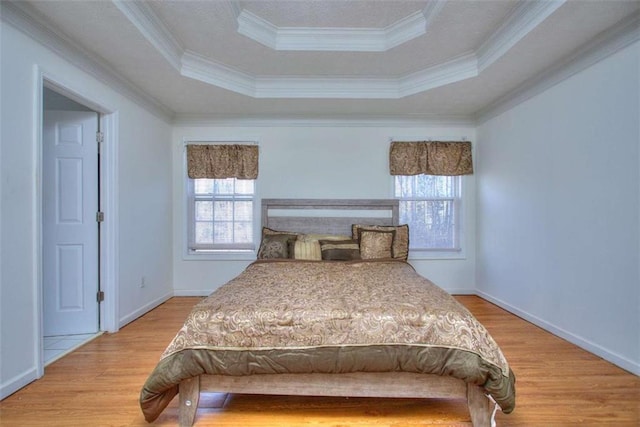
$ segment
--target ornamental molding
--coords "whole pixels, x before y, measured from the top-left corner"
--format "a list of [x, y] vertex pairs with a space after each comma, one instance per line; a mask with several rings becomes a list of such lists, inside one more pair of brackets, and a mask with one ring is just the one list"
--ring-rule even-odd
[[[180, 75], [254, 98], [326, 98], [349, 99], [398, 99], [449, 84], [475, 77], [499, 58], [562, 5], [566, 0], [555, 0], [543, 2], [524, 2], [513, 11], [496, 31], [474, 52], [469, 52], [445, 62], [407, 75], [388, 77], [286, 76], [255, 75], [208, 58], [184, 48], [153, 10], [149, 3], [112, 0], [117, 7], [172, 66]], [[425, 34], [429, 26], [446, 4], [447, 0], [433, 1], [424, 9], [408, 16], [384, 29], [278, 27], [242, 8], [237, 1], [229, 0], [228, 5], [238, 22], [238, 32], [276, 50], [315, 51], [319, 50], [364, 51], [383, 51]]]

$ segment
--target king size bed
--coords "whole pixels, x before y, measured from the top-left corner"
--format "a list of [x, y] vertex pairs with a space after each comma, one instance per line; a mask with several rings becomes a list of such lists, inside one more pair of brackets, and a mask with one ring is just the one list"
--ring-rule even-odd
[[484, 327], [461, 305], [447, 293], [419, 274], [406, 262], [408, 251], [408, 226], [398, 224], [398, 200], [321, 200], [263, 199], [262, 204], [262, 240], [257, 259], [238, 276], [196, 305], [142, 388], [140, 402], [146, 420], [152, 422], [178, 393], [180, 425], [193, 425], [201, 391], [287, 395], [379, 397], [463, 398], [467, 400], [473, 426], [491, 426], [495, 407], [508, 414], [515, 406], [515, 378], [500, 349]]

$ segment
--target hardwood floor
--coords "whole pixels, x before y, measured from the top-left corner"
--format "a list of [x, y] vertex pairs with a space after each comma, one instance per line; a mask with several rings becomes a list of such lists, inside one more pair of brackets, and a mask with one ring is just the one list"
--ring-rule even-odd
[[[119, 333], [103, 335], [46, 368], [44, 377], [0, 402], [0, 426], [147, 426], [138, 407], [138, 395], [141, 387], [164, 349], [181, 325], [189, 310], [199, 298], [174, 298], [122, 329]], [[502, 348], [516, 375], [517, 402], [515, 411], [511, 415], [497, 414], [497, 426], [542, 426], [587, 425], [640, 426], [640, 378], [621, 369], [475, 296], [459, 296], [458, 300], [468, 307], [489, 330]], [[304, 426], [337, 427], [388, 426], [401, 427], [440, 425], [471, 425], [464, 401], [405, 399], [369, 399], [230, 395], [213, 393], [203, 395], [195, 426], [246, 427]], [[153, 425], [162, 426], [177, 425], [176, 398]]]

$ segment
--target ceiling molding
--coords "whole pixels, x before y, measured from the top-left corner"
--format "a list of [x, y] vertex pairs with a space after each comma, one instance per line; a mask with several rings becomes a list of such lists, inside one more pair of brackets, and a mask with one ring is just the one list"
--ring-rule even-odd
[[119, 0], [112, 0], [113, 3], [138, 30], [176, 70], [180, 70], [182, 57], [184, 50], [181, 44], [173, 35], [160, 18], [147, 3]]
[[302, 98], [345, 99], [398, 99], [458, 81], [477, 76], [477, 60], [475, 54], [471, 53], [442, 64], [398, 78], [301, 77], [297, 76], [255, 77], [188, 51], [183, 54], [181, 75], [255, 98]]
[[116, 71], [101, 59], [84, 48], [64, 34], [51, 27], [42, 16], [31, 8], [27, 3], [3, 1], [0, 4], [0, 19], [54, 52], [74, 66], [87, 73], [113, 90], [121, 94], [166, 122], [171, 122], [174, 112], [124, 78]]
[[[438, 0], [429, 3], [422, 11], [418, 11], [384, 28], [291, 27], [279, 27], [245, 9], [241, 9], [237, 19], [238, 25], [237, 32], [252, 39], [257, 42], [274, 50], [283, 51], [338, 51], [361, 52], [383, 52], [393, 48], [425, 34], [430, 23], [441, 10], [447, 0]], [[237, 11], [239, 5], [234, 2]]]
[[256, 90], [254, 77], [250, 75], [222, 64], [213, 61], [194, 52], [186, 51], [182, 56], [182, 66], [180, 70], [181, 75], [187, 77], [248, 96], [255, 97]]
[[478, 76], [478, 63], [476, 54], [471, 52], [449, 61], [403, 77], [399, 79], [400, 83], [399, 97], [403, 97], [412, 95], [462, 80]]
[[188, 127], [208, 127], [212, 126], [223, 127], [385, 127], [410, 128], [436, 126], [455, 126], [475, 128], [475, 120], [471, 115], [416, 115], [411, 117], [403, 116], [402, 117], [373, 115], [369, 116], [320, 116], [315, 115], [311, 116], [260, 116], [230, 115], [226, 116], [201, 114], [177, 114], [174, 118], [173, 125]]
[[[393, 77], [283, 76], [276, 77], [253, 75], [183, 49], [180, 42], [174, 37], [147, 3], [112, 0], [118, 8], [182, 76], [197, 80], [255, 98], [324, 98], [347, 99], [398, 99], [476, 76], [499, 58], [562, 5], [566, 0], [554, 0], [546, 2], [524, 2], [514, 10], [499, 28], [484, 42], [478, 50], [435, 66], [406, 75]], [[237, 1], [229, 0], [228, 4], [233, 14], [238, 20], [238, 31], [259, 40], [262, 44], [274, 48], [280, 43], [302, 49], [313, 49], [305, 45], [317, 40], [326, 47], [330, 44], [352, 46], [357, 43], [362, 48], [381, 44], [379, 34], [386, 33], [384, 43], [400, 43], [418, 33], [424, 34], [428, 25], [438, 14], [446, 4], [446, 0], [431, 1], [425, 9], [410, 16], [383, 30], [344, 28], [279, 28], [242, 8]]]
[[478, 61], [478, 71], [481, 72], [496, 61], [566, 2], [563, 0], [551, 0], [549, 1], [529, 1], [520, 3], [516, 8], [500, 26], [480, 47], [477, 51]]
[[630, 45], [640, 41], [640, 13], [635, 13], [597, 36], [579, 48], [562, 62], [555, 65], [533, 79], [526, 82], [515, 90], [499, 98], [476, 113], [477, 123], [481, 124], [503, 113], [528, 100], [572, 76], [603, 60]]

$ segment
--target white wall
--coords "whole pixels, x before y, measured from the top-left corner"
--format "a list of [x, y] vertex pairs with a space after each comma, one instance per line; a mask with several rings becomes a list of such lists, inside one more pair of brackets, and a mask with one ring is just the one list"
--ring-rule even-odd
[[534, 322], [635, 373], [640, 373], [640, 138], [639, 81], [640, 45], [636, 43], [479, 126], [476, 162], [477, 170], [477, 287], [481, 294]]
[[[115, 251], [118, 255], [118, 269], [115, 274], [120, 300], [120, 323], [128, 321], [152, 305], [172, 295], [171, 230], [171, 126], [74, 66], [3, 21], [0, 28], [2, 72], [0, 78], [1, 103], [0, 184], [1, 194], [0, 241], [0, 338], [0, 399], [37, 377], [38, 316], [37, 309], [38, 281], [38, 183], [36, 174], [38, 162], [37, 83], [37, 68], [85, 97], [109, 108], [118, 115], [117, 142], [117, 199], [119, 224]], [[138, 284], [142, 275], [147, 277], [146, 287], [142, 290]]]
[[[184, 155], [183, 140], [258, 140], [260, 145], [260, 170], [257, 184], [258, 198], [392, 198], [392, 181], [388, 167], [388, 154], [390, 138], [428, 138], [457, 139], [463, 137], [475, 141], [475, 126], [435, 126], [413, 127], [345, 126], [328, 124], [324, 126], [293, 126], [253, 127], [179, 126], [175, 126], [173, 142], [174, 216], [174, 288], [177, 295], [200, 295], [209, 293], [242, 271], [249, 261], [209, 261], [184, 259], [185, 207], [184, 182]], [[475, 285], [475, 243], [474, 239], [475, 183], [473, 176], [464, 177], [466, 186], [464, 215], [466, 238], [465, 259], [445, 260], [416, 260], [411, 262], [419, 272], [450, 292], [457, 293], [473, 292]]]

